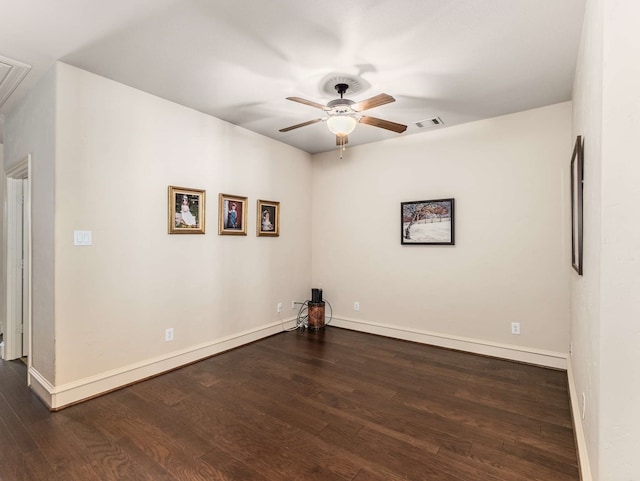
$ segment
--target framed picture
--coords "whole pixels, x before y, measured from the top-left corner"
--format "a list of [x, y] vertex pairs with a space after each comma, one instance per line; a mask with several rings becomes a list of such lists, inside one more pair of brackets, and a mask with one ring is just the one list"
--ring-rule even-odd
[[401, 203], [401, 245], [455, 245], [454, 230], [454, 198], [444, 199], [404, 202]]
[[572, 236], [572, 265], [579, 275], [583, 275], [583, 194], [584, 172], [583, 145], [582, 136], [577, 136], [571, 160], [571, 202]]
[[246, 223], [247, 219], [247, 197], [238, 196], [223, 194], [219, 194], [219, 235], [246, 235], [247, 229]]
[[279, 217], [280, 219], [279, 207], [280, 203], [278, 202], [263, 200], [257, 200], [257, 236], [279, 236]]
[[169, 234], [205, 234], [205, 190], [187, 188], [172, 186], [168, 186], [168, 230]]

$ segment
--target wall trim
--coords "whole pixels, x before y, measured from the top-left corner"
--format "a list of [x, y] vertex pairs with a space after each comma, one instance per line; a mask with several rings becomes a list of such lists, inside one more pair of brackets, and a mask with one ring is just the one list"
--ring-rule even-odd
[[[206, 358], [241, 346], [295, 327], [297, 318], [293, 317], [280, 321], [276, 321], [248, 330], [170, 353], [58, 386], [52, 384], [33, 367], [29, 368], [30, 387], [51, 410], [57, 410], [140, 381]], [[333, 317], [331, 325], [337, 327], [468, 352], [559, 369], [568, 369], [567, 354], [491, 342], [479, 339], [461, 337], [409, 328], [340, 317]], [[577, 407], [572, 375], [569, 375], [570, 393], [576, 429], [576, 435], [580, 434], [583, 443], [579, 458], [583, 460], [582, 451], [586, 454], [582, 426], [575, 418], [575, 413], [579, 411]], [[591, 481], [590, 477], [582, 477], [583, 481]]]
[[132, 364], [57, 386], [53, 386], [33, 366], [29, 370], [32, 390], [43, 400], [50, 410], [59, 410], [71, 405], [175, 369], [186, 365], [281, 332], [286, 329], [294, 327], [296, 318], [289, 318], [284, 320], [273, 322], [228, 336]]
[[36, 369], [32, 366], [28, 366], [28, 375], [27, 384], [34, 393], [51, 409], [52, 407], [52, 394], [55, 390], [54, 386]]
[[567, 372], [571, 412], [578, 457], [578, 461], [581, 481], [593, 481], [591, 473], [587, 445], [582, 422], [580, 418], [580, 406], [576, 388], [571, 359], [571, 356], [567, 360]]
[[491, 342], [486, 340], [456, 336], [410, 328], [339, 317], [334, 316], [331, 325], [348, 329], [431, 345], [515, 361], [538, 365], [563, 370], [567, 370], [567, 354], [514, 345]]

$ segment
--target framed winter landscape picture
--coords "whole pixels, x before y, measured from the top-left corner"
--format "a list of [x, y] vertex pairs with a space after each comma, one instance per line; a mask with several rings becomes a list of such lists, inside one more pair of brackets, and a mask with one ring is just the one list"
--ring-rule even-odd
[[272, 236], [274, 237], [279, 236], [279, 219], [280, 217], [279, 210], [280, 202], [261, 200], [257, 200], [257, 236]]
[[238, 196], [223, 194], [219, 194], [219, 235], [246, 235], [247, 229], [247, 197]]
[[168, 230], [169, 234], [205, 234], [205, 191], [196, 189], [168, 186]]
[[455, 245], [454, 228], [454, 198], [404, 202], [401, 203], [401, 245]]

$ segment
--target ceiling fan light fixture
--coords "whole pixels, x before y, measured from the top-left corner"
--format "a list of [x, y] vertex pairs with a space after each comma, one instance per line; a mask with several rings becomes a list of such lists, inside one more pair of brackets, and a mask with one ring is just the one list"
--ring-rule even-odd
[[334, 134], [341, 137], [348, 135], [353, 132], [358, 122], [354, 117], [347, 115], [336, 115], [328, 118], [327, 121], [327, 125], [330, 131]]

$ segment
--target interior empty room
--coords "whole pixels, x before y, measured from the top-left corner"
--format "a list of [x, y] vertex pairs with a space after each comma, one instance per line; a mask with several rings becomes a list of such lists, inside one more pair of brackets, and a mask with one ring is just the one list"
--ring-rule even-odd
[[640, 123], [639, 4], [631, 0], [364, 1], [349, 5], [341, 3], [163, 0], [46, 3], [38, 0], [1, 7], [5, 26], [0, 33], [0, 196], [2, 200], [0, 300], [0, 479], [335, 480], [640, 480], [640, 430], [639, 225], [636, 213], [640, 167], [633, 151]]

